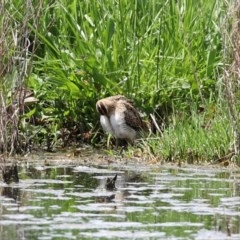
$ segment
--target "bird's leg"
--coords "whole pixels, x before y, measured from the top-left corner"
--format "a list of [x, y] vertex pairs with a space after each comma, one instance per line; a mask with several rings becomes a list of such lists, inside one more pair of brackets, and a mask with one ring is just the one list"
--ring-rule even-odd
[[118, 148], [119, 144], [119, 139], [117, 138], [115, 139], [116, 141], [115, 140], [116, 148]]
[[122, 139], [116, 138], [116, 147], [119, 148], [117, 147], [125, 148], [126, 149], [129, 143], [126, 139]]
[[123, 157], [124, 151], [127, 150], [129, 144], [131, 144], [131, 142], [130, 142], [125, 139], [117, 139], [120, 140], [120, 144], [119, 147], [120, 145], [120, 150], [119, 154]]
[[110, 148], [110, 142], [112, 135], [110, 134], [108, 134], [107, 141], [107, 148]]

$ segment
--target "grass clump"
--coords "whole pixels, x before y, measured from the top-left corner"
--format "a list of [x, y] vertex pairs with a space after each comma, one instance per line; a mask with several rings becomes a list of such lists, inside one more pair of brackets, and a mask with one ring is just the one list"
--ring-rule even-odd
[[189, 163], [197, 163], [209, 161], [216, 162], [221, 161], [222, 158], [229, 156], [226, 160], [230, 160], [231, 154], [233, 151], [230, 144], [233, 144], [233, 135], [231, 129], [231, 122], [229, 118], [229, 115], [226, 109], [215, 108], [215, 106], [211, 105], [203, 112], [192, 110], [191, 115], [182, 114], [176, 113], [172, 115], [171, 120], [172, 121], [164, 130], [160, 136], [156, 137], [151, 136], [147, 139], [142, 141], [142, 145], [145, 153], [151, 155], [153, 159], [156, 158], [160, 160], [176, 162], [176, 160], [185, 161]]

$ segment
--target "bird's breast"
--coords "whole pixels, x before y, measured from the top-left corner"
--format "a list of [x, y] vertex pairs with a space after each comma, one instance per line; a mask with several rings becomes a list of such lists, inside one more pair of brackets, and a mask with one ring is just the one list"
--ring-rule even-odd
[[101, 115], [100, 118], [100, 122], [102, 127], [104, 131], [114, 135], [113, 127], [112, 126], [110, 122], [110, 120], [107, 116]]
[[133, 141], [136, 137], [136, 131], [128, 125], [126, 123], [125, 119], [125, 115], [122, 113], [114, 112], [110, 117], [110, 123], [114, 132], [115, 137], [118, 138], [124, 138], [129, 139]]

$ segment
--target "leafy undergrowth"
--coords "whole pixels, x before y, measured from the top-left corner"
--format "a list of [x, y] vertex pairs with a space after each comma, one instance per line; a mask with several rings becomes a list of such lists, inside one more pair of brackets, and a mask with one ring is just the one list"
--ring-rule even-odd
[[[147, 115], [154, 113], [162, 130], [139, 141], [136, 146], [129, 146], [125, 153], [126, 157], [137, 156], [151, 158], [157, 161], [207, 161], [220, 159], [231, 154], [233, 136], [227, 110], [220, 105], [226, 103], [224, 88], [225, 84], [222, 81], [226, 63], [223, 58], [223, 33], [228, 8], [235, 5], [231, 2], [215, 0], [205, 1], [172, 0], [150, 1], [120, 1], [96, 0], [76, 1], [57, 0], [55, 1], [40, 1], [42, 10], [37, 14], [39, 29], [34, 21], [29, 21], [27, 32], [36, 37], [34, 41], [29, 35], [29, 48], [36, 39], [36, 51], [28, 51], [32, 58], [32, 67], [24, 82], [24, 86], [38, 101], [23, 107], [22, 111], [18, 111], [19, 120], [14, 128], [14, 136], [9, 136], [9, 126], [17, 110], [9, 116], [8, 106], [16, 106], [16, 96], [12, 96], [14, 86], [18, 84], [19, 77], [11, 72], [1, 74], [4, 80], [0, 86], [0, 92], [4, 92], [7, 120], [4, 134], [9, 143], [3, 142], [7, 152], [12, 143], [13, 137], [16, 139], [18, 150], [13, 146], [17, 153], [31, 152], [33, 148], [45, 149], [49, 151], [70, 146], [80, 147], [85, 144], [105, 149], [110, 141], [100, 129], [98, 115], [95, 109], [95, 104], [98, 99], [111, 95], [123, 94], [135, 101], [137, 108]], [[20, 2], [15, 0], [1, 9], [9, 14], [9, 18], [12, 22], [8, 37], [13, 39], [20, 23], [27, 20]], [[24, 9], [29, 10], [33, 9], [38, 10], [39, 6], [33, 2], [31, 7]], [[230, 27], [225, 29], [230, 36]], [[0, 17], [2, 23], [6, 16]], [[19, 42], [25, 42], [24, 39], [19, 38]], [[13, 52], [14, 48], [7, 51]]]
[[[226, 4], [215, 0], [211, 0], [204, 4], [200, 1], [164, 1], [117, 1], [113, 2], [105, 0], [97, 1], [74, 1], [58, 0], [53, 2], [44, 2], [43, 6], [45, 10], [40, 19], [41, 28], [37, 33], [39, 44], [34, 61], [33, 71], [28, 80], [28, 86], [39, 100], [38, 105], [25, 118], [39, 118], [45, 127], [40, 134], [56, 140], [61, 135], [64, 142], [69, 143], [69, 132], [73, 135], [78, 135], [77, 140], [84, 141], [84, 137], [92, 128], [94, 133], [98, 126], [97, 122], [98, 116], [95, 110], [95, 104], [98, 99], [111, 95], [123, 94], [135, 101], [137, 107], [146, 114], [155, 112], [162, 117], [171, 113], [173, 107], [189, 112], [189, 105], [195, 103], [199, 106], [219, 94], [219, 76], [222, 70], [222, 41], [220, 24], [225, 16]], [[34, 26], [30, 29], [34, 32]]]

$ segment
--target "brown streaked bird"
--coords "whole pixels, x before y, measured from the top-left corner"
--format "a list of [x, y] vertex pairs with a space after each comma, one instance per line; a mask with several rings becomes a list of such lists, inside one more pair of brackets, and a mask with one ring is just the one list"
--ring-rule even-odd
[[116, 95], [99, 100], [96, 104], [96, 108], [100, 115], [100, 122], [102, 127], [104, 131], [109, 133], [113, 135], [117, 139], [124, 139], [131, 143], [138, 137], [141, 130], [146, 131], [148, 128], [147, 124], [142, 120], [140, 115], [134, 106], [133, 101], [129, 99], [122, 95]]

